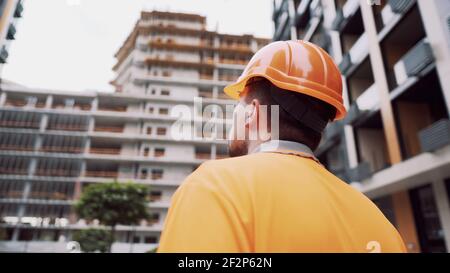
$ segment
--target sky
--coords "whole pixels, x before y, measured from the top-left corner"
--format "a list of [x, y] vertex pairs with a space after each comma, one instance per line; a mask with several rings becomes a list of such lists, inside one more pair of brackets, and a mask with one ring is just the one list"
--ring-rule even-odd
[[58, 90], [77, 91], [89, 90], [112, 91], [109, 81], [115, 77], [112, 68], [115, 63], [114, 55], [123, 42], [131, 31], [142, 10], [155, 10], [178, 12], [196, 13], [207, 17], [207, 29], [232, 34], [252, 34], [259, 37], [271, 38], [274, 28], [271, 20], [272, 8], [272, 0], [25, 0], [23, 16], [18, 22], [16, 40], [12, 42], [9, 51], [10, 55], [2, 73], [2, 78], [30, 87]]

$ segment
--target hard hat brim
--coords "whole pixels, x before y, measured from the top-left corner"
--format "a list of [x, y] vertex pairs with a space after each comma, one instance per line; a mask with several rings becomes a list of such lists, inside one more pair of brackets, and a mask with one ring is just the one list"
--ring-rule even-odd
[[[323, 85], [312, 82], [305, 79], [299, 80], [298, 78], [290, 77], [279, 71], [270, 67], [258, 67], [250, 71], [245, 77], [241, 78], [235, 83], [229, 85], [224, 88], [224, 92], [231, 98], [235, 100], [239, 100], [241, 92], [244, 90], [249, 79], [256, 77], [263, 77], [279, 88], [304, 94], [321, 100], [335, 107], [336, 111], [335, 121], [343, 119], [346, 114], [346, 110], [339, 98], [340, 96], [336, 93], [335, 97], [327, 94], [334, 94], [334, 91]], [[281, 79], [284, 81], [275, 80], [275, 78]]]

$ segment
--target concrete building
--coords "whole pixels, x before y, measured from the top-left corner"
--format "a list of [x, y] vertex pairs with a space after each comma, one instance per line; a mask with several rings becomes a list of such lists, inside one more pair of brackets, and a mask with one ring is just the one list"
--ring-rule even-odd
[[401, 233], [410, 252], [450, 252], [450, 208], [449, 204], [450, 184], [450, 85], [448, 79], [450, 72], [450, 2], [446, 0], [382, 0], [378, 1], [356, 0], [274, 0], [273, 18], [276, 28], [274, 40], [302, 39], [311, 41], [321, 46], [329, 52], [338, 64], [343, 75], [345, 104], [349, 112], [346, 119], [328, 127], [316, 154], [329, 169], [359, 189], [375, 202]]
[[[113, 246], [113, 252], [142, 252], [150, 250], [157, 245], [171, 196], [183, 179], [205, 160], [227, 156], [226, 142], [220, 133], [217, 139], [211, 139], [208, 130], [202, 131], [206, 122], [198, 118], [214, 115], [218, 118], [214, 122], [218, 127], [227, 125], [228, 121], [220, 116], [226, 105], [234, 103], [222, 95], [222, 88], [238, 76], [253, 53], [270, 41], [247, 35], [228, 35], [206, 30], [206, 18], [200, 15], [151, 11], [142, 13], [132, 32], [116, 54], [117, 62], [114, 68], [118, 75], [112, 82], [116, 89], [114, 93], [96, 92], [72, 92], [31, 89], [6, 82], [2, 83], [0, 97], [0, 223], [3, 238], [0, 244], [0, 251], [65, 252], [73, 231], [95, 225], [76, 218], [71, 206], [88, 184], [116, 180], [120, 182], [132, 181], [150, 186], [149, 206], [152, 218], [136, 226], [118, 226], [117, 242]], [[180, 105], [196, 118], [195, 122], [184, 116], [182, 121], [192, 125], [192, 131], [198, 137], [182, 139], [174, 138], [171, 129], [174, 123], [181, 120], [174, 113]], [[202, 102], [194, 107], [194, 98], [201, 98]]]
[[3, 65], [7, 62], [8, 54], [9, 56], [8, 50], [10, 42], [15, 39], [16, 29], [16, 25], [17, 19], [22, 16], [23, 9], [23, 5], [22, 0], [0, 0], [0, 76], [2, 71]]

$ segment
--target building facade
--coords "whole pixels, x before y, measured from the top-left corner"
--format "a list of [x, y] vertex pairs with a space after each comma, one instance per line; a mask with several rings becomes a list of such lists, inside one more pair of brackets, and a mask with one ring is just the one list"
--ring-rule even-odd
[[[222, 94], [222, 88], [238, 76], [253, 53], [270, 41], [248, 35], [228, 35], [206, 30], [206, 18], [200, 15], [154, 11], [142, 13], [132, 32], [116, 54], [117, 63], [114, 67], [117, 77], [111, 82], [115, 87], [115, 92], [73, 92], [30, 89], [12, 83], [4, 82], [1, 87], [0, 100], [0, 198], [1, 232], [0, 251], [66, 252], [73, 231], [97, 225], [77, 218], [73, 211], [72, 206], [87, 185], [116, 180], [120, 182], [132, 181], [150, 186], [149, 205], [151, 218], [135, 226], [117, 226], [117, 240], [112, 247], [113, 252], [140, 252], [149, 251], [157, 245], [169, 205], [170, 197], [182, 181], [205, 160], [226, 157], [225, 127], [229, 125], [225, 115], [226, 105], [234, 104]], [[179, 135], [173, 129], [176, 122], [187, 125], [188, 130]], [[180, 112], [187, 114], [180, 118]]]
[[410, 252], [450, 252], [450, 123], [449, 119], [450, 101], [450, 85], [448, 79], [450, 72], [450, 2], [445, 0], [382, 0], [376, 1], [356, 0], [282, 0], [274, 2], [273, 20], [275, 24], [274, 40], [304, 39], [315, 43], [327, 50], [337, 63], [343, 75], [344, 100], [349, 113], [345, 120], [329, 125], [324, 134], [324, 138], [316, 154], [330, 170], [359, 189], [375, 202], [400, 232]]
[[0, 76], [2, 71], [3, 66], [7, 61], [9, 55], [8, 50], [10, 42], [15, 39], [16, 31], [16, 25], [18, 18], [22, 17], [23, 5], [22, 0], [0, 0]]

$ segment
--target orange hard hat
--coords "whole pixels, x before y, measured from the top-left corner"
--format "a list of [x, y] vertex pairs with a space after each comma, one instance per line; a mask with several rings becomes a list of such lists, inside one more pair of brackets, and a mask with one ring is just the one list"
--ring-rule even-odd
[[245, 88], [249, 80], [255, 77], [264, 77], [274, 85], [281, 89], [297, 92], [316, 98], [329, 104], [336, 109], [336, 115], [334, 120], [339, 120], [345, 117], [346, 110], [343, 104], [342, 91], [342, 80], [340, 72], [338, 68], [330, 56], [322, 49], [318, 46], [306, 41], [296, 40], [298, 41], [281, 41], [273, 42], [265, 46], [255, 53], [238, 79], [236, 83], [226, 86], [224, 92], [233, 99], [239, 99], [240, 94]]

